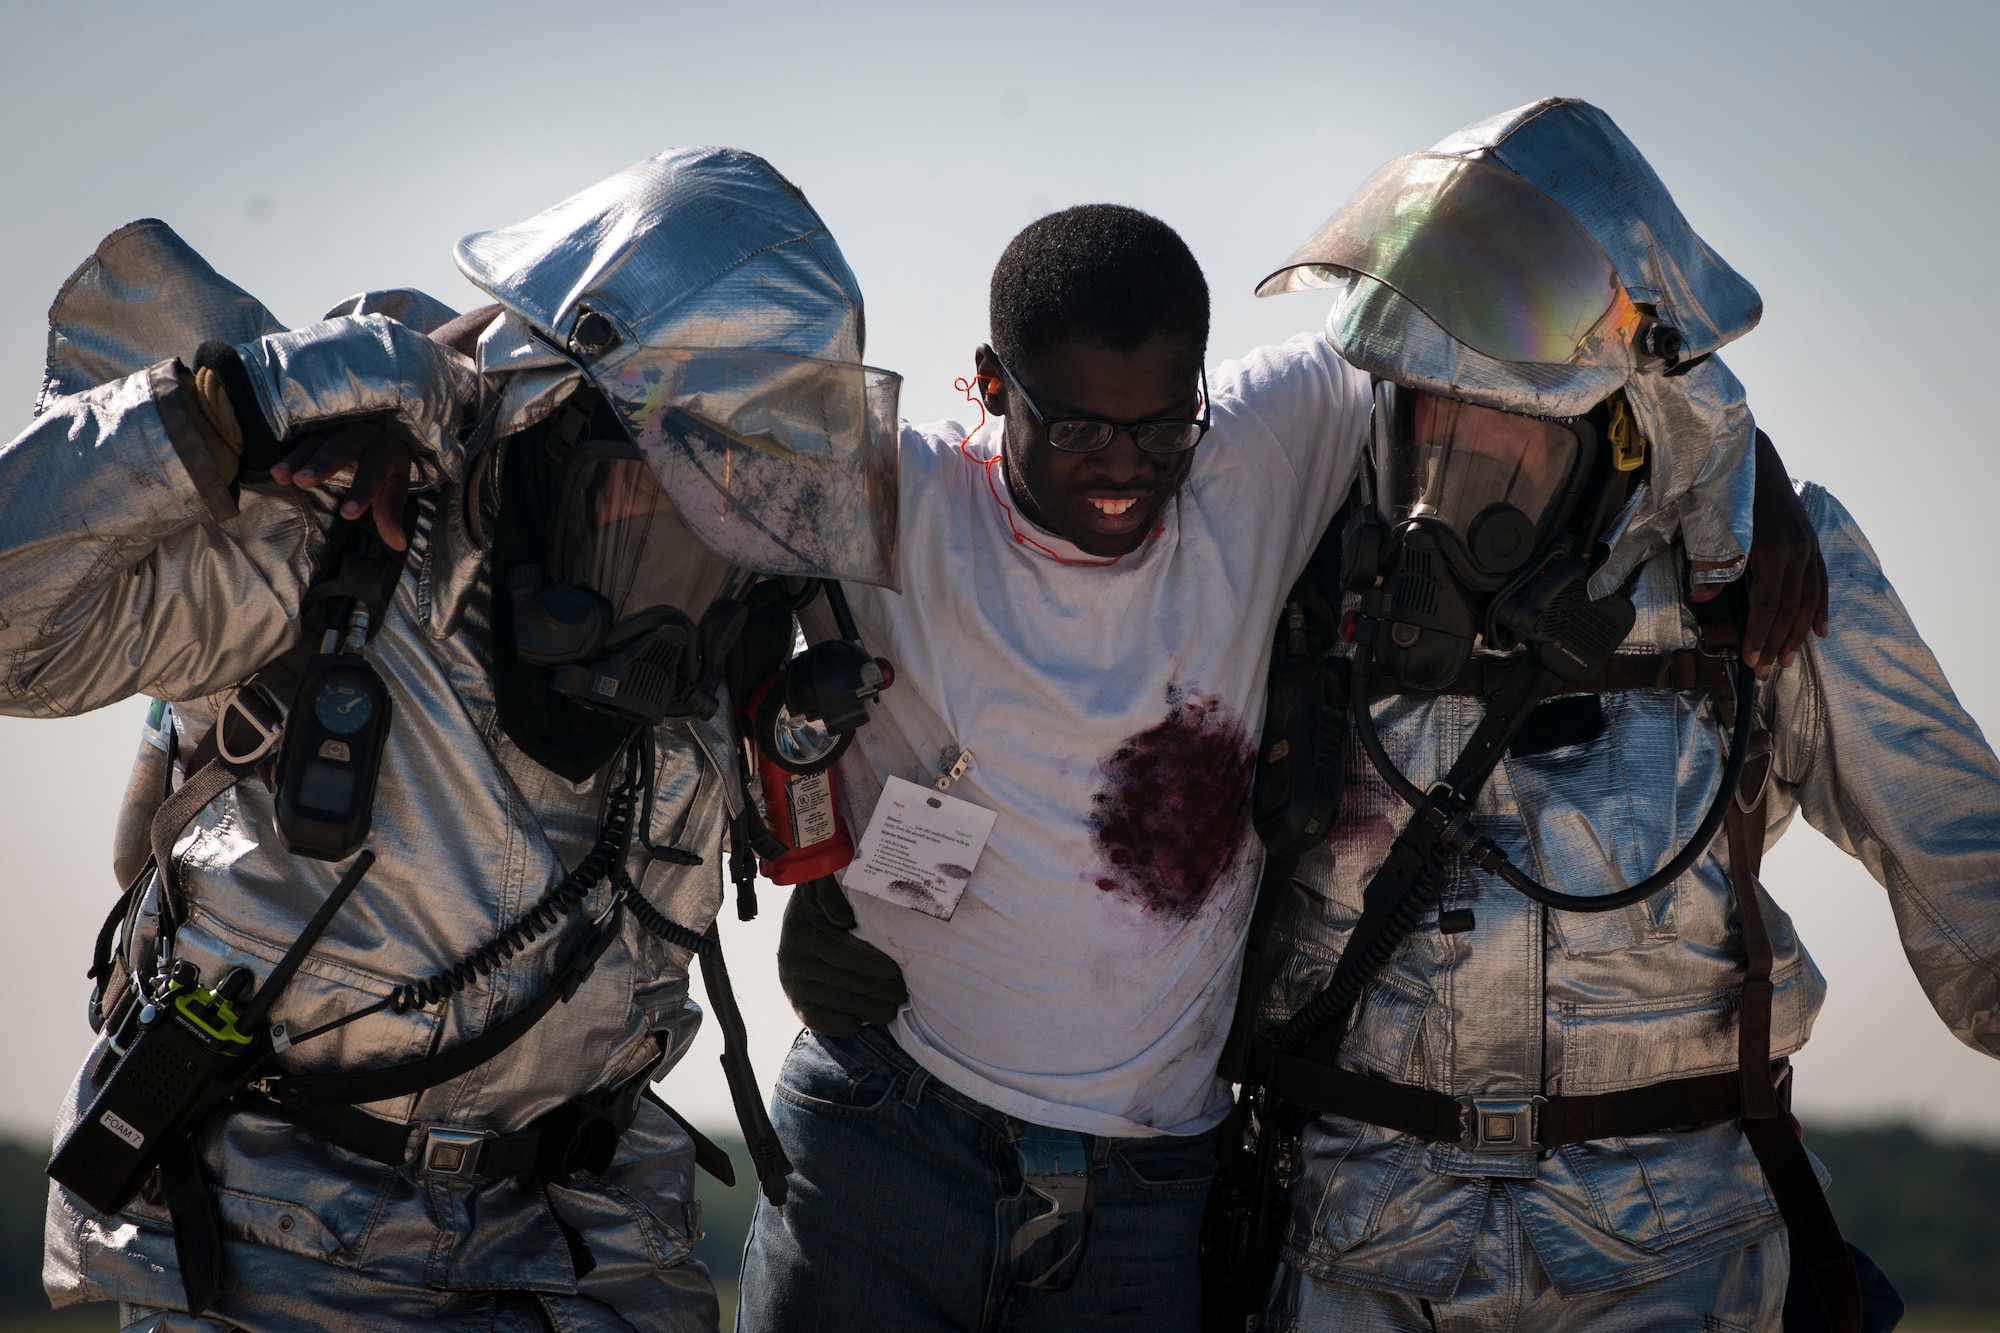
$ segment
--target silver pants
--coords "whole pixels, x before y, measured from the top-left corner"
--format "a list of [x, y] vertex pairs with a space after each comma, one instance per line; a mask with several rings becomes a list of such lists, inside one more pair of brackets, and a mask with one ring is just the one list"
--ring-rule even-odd
[[1505, 1190], [1492, 1190], [1481, 1227], [1457, 1286], [1448, 1299], [1433, 1300], [1312, 1277], [1281, 1263], [1259, 1333], [1549, 1333], [1611, 1329], [1633, 1333], [1780, 1333], [1789, 1272], [1789, 1255], [1782, 1231], [1650, 1283], [1564, 1298], [1543, 1269]]
[[[423, 1328], [435, 1333], [630, 1333], [636, 1325], [669, 1333], [713, 1333], [718, 1325], [718, 1301], [706, 1268], [690, 1262], [622, 1284], [614, 1278], [602, 1301], [581, 1295], [528, 1291], [449, 1291], [383, 1281], [314, 1262], [312, 1269], [285, 1276], [271, 1270], [229, 1292], [223, 1304], [227, 1316], [194, 1317], [183, 1312], [121, 1301], [120, 1317], [123, 1333], [295, 1333], [300, 1329], [391, 1330]], [[266, 1268], [283, 1267], [284, 1256]]]

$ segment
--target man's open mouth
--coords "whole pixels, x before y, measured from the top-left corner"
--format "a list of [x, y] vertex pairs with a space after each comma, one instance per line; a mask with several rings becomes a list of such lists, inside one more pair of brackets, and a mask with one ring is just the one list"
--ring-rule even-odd
[[1105, 514], [1114, 517], [1123, 515], [1138, 503], [1138, 497], [1111, 498], [1107, 497], [1085, 497], [1086, 502]]

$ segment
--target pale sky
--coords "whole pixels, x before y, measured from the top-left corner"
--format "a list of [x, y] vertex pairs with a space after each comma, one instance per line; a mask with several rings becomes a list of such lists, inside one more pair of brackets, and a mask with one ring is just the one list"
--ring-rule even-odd
[[[62, 280], [108, 231], [142, 215], [165, 218], [214, 265], [295, 326], [367, 287], [418, 286], [462, 310], [482, 300], [455, 274], [449, 251], [462, 233], [515, 221], [663, 147], [726, 142], [764, 154], [806, 191], [839, 240], [868, 297], [869, 360], [905, 375], [904, 411], [919, 420], [956, 413], [952, 383], [985, 333], [985, 281], [1006, 239], [1038, 214], [1102, 199], [1147, 208], [1180, 229], [1207, 270], [1215, 302], [1212, 362], [1320, 325], [1325, 306], [1310, 294], [1255, 302], [1249, 289], [1377, 166], [1483, 116], [1551, 94], [1581, 95], [1604, 107], [1650, 157], [1697, 230], [1764, 294], [1765, 323], [1726, 354], [1796, 474], [1826, 483], [1857, 516], [1969, 711], [1990, 731], [2000, 724], [2000, 639], [1990, 540], [2000, 479], [1990, 365], [2000, 311], [1993, 260], [2000, 8], [1985, 4], [1348, 4], [676, 5], [380, 4], [27, 4], [0, 6], [0, 399], [25, 427], [43, 363], [46, 308]], [[0, 723], [0, 896], [18, 1011], [1, 1036], [0, 1128], [41, 1136], [90, 1038], [83, 1016], [89, 943], [113, 896], [107, 842], [144, 705], [131, 702], [79, 720]], [[1793, 916], [1833, 988], [1797, 1077], [1800, 1109], [1832, 1118], [1908, 1116], [1935, 1127], [2000, 1137], [2000, 1064], [1956, 1044], [1929, 1009], [1903, 959], [1885, 897], [1862, 869], [1801, 823], [1766, 861], [1765, 883]], [[796, 1029], [769, 965], [783, 892], [766, 889], [764, 922], [722, 924], [767, 1085]], [[729, 1123], [712, 1034], [661, 1088], [697, 1121]]]

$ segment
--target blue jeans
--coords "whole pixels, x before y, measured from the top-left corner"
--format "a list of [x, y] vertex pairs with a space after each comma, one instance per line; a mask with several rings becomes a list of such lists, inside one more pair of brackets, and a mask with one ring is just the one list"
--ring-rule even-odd
[[922, 1069], [878, 1026], [848, 1040], [801, 1032], [779, 1078], [772, 1117], [794, 1167], [788, 1201], [781, 1211], [760, 1198], [746, 1246], [737, 1327], [749, 1333], [954, 1329], [975, 1333], [1133, 1328], [1164, 1333], [1200, 1328], [1198, 1234], [1215, 1158], [1215, 1136], [1112, 1139], [1029, 1125], [949, 1089]]

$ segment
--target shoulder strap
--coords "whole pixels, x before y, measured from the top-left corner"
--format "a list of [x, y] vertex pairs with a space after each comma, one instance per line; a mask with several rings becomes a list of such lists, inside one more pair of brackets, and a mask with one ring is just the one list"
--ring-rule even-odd
[[1300, 858], [1278, 856], [1267, 853], [1246, 936], [1238, 995], [1231, 1026], [1219, 1063], [1219, 1074], [1227, 1083], [1244, 1083], [1256, 1034], [1256, 1015], [1270, 977], [1267, 946], [1278, 907], [1295, 874]]
[[[160, 805], [149, 830], [153, 864], [161, 871], [163, 905], [173, 921], [182, 918], [179, 885], [171, 850], [185, 828], [210, 802], [273, 759], [287, 708], [318, 648], [317, 638], [329, 624], [343, 616], [342, 606], [358, 601], [369, 609], [368, 635], [378, 632], [409, 554], [383, 544], [368, 516], [359, 520], [337, 520], [331, 543], [332, 556], [316, 574], [301, 600], [299, 640], [226, 696], [214, 726], [191, 751], [183, 767], [188, 776]], [[414, 497], [405, 515], [406, 530], [411, 526], [418, 502]]]
[[[1739, 1073], [1743, 1129], [1788, 1229], [1794, 1265], [1804, 1270], [1832, 1333], [1862, 1333], [1863, 1309], [1858, 1269], [1810, 1162], [1789, 1110], [1789, 1086], [1782, 1096], [1771, 1058], [1774, 950], [1760, 902], [1758, 880], [1766, 833], [1765, 807], [1772, 762], [1768, 735], [1760, 729], [1753, 737], [1762, 749], [1750, 755], [1739, 790], [1725, 814], [1732, 891], [1745, 953], [1745, 973], [1739, 1005]], [[1740, 640], [1739, 620], [1733, 618], [1703, 623], [1704, 649], [1733, 648]], [[1734, 726], [1736, 699], [1719, 688], [1713, 701], [1723, 725]]]

